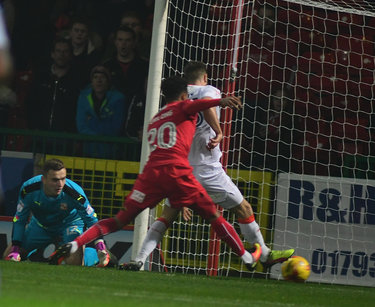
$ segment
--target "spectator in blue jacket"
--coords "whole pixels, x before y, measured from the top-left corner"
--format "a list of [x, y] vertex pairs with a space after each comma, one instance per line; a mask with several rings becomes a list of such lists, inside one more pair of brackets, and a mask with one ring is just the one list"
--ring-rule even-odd
[[[123, 124], [126, 117], [127, 109], [125, 96], [119, 91], [111, 87], [110, 72], [103, 66], [95, 66], [92, 70], [90, 77], [91, 83], [86, 89], [82, 90], [78, 99], [76, 121], [78, 132], [82, 134], [106, 136], [118, 136], [122, 131]], [[102, 158], [111, 158], [112, 148], [111, 144], [105, 144], [98, 142], [88, 142], [84, 144], [84, 154], [91, 157]]]

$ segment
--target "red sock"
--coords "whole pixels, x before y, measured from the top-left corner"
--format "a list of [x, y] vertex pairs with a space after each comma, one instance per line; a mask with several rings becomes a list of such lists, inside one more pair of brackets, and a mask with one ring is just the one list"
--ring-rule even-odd
[[113, 218], [107, 218], [109, 219], [105, 219], [101, 220], [97, 223], [92, 226], [81, 235], [74, 240], [78, 243], [78, 246], [81, 246], [87, 244], [101, 236], [103, 236], [118, 230], [118, 226], [116, 220]]
[[254, 220], [255, 222], [255, 219], [254, 214], [252, 215], [247, 218], [238, 218], [238, 222], [241, 224], [249, 224], [253, 222]]
[[214, 220], [211, 224], [213, 228], [220, 238], [228, 244], [237, 255], [241, 257], [245, 252], [244, 246], [243, 246], [242, 242], [239, 237], [233, 226], [228, 223], [222, 216], [221, 216]]

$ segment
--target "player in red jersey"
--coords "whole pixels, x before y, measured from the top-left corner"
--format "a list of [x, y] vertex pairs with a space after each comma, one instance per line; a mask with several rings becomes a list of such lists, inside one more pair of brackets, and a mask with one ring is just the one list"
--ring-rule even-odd
[[142, 173], [138, 177], [131, 192], [125, 201], [122, 209], [112, 218], [101, 220], [73, 241], [59, 248], [51, 257], [50, 263], [58, 263], [57, 258], [64, 258], [81, 246], [90, 242], [99, 237], [121, 229], [128, 224], [142, 211], [146, 208], [153, 208], [163, 199], [168, 197], [171, 207], [180, 208], [185, 205], [194, 210], [209, 222], [220, 238], [228, 244], [238, 256], [240, 256], [249, 269], [253, 269], [261, 254], [261, 248], [259, 244], [254, 244], [254, 251], [250, 254], [244, 247], [234, 228], [218, 212], [214, 203], [200, 183], [195, 178], [188, 160], [188, 156], [195, 131], [197, 116], [197, 112], [219, 105], [223, 107], [241, 108], [241, 100], [236, 97], [228, 97], [220, 99], [206, 100], [188, 100], [187, 81], [179, 77], [172, 77], [165, 80], [162, 85], [162, 90], [167, 104], [151, 120], [148, 127], [148, 141], [151, 147], [151, 153]]

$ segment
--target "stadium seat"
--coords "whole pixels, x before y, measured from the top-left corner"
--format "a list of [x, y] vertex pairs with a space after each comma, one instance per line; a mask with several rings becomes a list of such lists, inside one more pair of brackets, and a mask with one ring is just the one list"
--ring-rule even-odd
[[285, 23], [292, 24], [299, 28], [309, 29], [316, 30], [320, 32], [325, 32], [326, 26], [325, 22], [326, 18], [326, 14], [324, 10], [314, 10], [307, 6], [297, 6], [293, 9], [291, 4], [289, 4], [289, 10], [279, 10], [278, 15], [278, 21], [284, 21]]
[[362, 118], [358, 119], [356, 116], [351, 118], [339, 118], [334, 120], [331, 125], [332, 137], [339, 139], [344, 139], [348, 141], [358, 141], [356, 140], [367, 142], [370, 140], [369, 129], [368, 130], [369, 122], [369, 118]]
[[335, 59], [334, 55], [330, 53], [316, 52], [312, 52], [308, 51], [303, 54], [298, 59], [298, 70], [306, 72], [314, 73], [318, 75], [323, 75], [321, 74], [329, 75], [334, 74], [335, 70]]
[[372, 97], [375, 89], [374, 80], [375, 79], [371, 76], [372, 77], [365, 77], [360, 80], [358, 79], [352, 79], [347, 81], [347, 85], [348, 91], [351, 95], [363, 97], [367, 98]]
[[360, 54], [356, 52], [353, 52], [345, 50], [337, 49], [335, 53], [337, 64], [336, 68], [338, 73], [343, 73], [348, 72], [351, 76], [355, 76], [368, 77], [372, 76], [372, 73], [375, 68], [375, 57], [372, 55], [364, 54]]
[[337, 92], [339, 93], [346, 94], [348, 89], [347, 80], [347, 76], [342, 75], [334, 76], [325, 75], [319, 76], [315, 74], [311, 74], [299, 71], [298, 71], [296, 75], [296, 85], [301, 87], [306, 90], [309, 90], [313, 92], [317, 93], [321, 92], [321, 94], [329, 94], [333, 92]]
[[245, 85], [246, 87], [249, 99], [254, 99], [257, 92], [260, 92], [267, 96], [270, 92], [272, 83], [277, 82], [284, 82], [289, 81], [291, 71], [274, 64], [275, 58], [275, 53], [265, 49], [259, 49], [251, 45], [245, 48], [241, 48], [238, 60], [239, 64], [238, 67], [239, 71], [238, 75], [240, 79], [239, 82]]
[[308, 51], [314, 51], [323, 52], [324, 48], [332, 45], [333, 36], [329, 35], [325, 35], [323, 32], [319, 32], [315, 30], [299, 28], [290, 34], [290, 38], [294, 41], [299, 43], [299, 53], [302, 54]]
[[361, 35], [363, 34], [362, 30], [365, 23], [365, 19], [364, 16], [359, 16], [361, 15], [354, 14], [347, 12], [332, 11], [327, 15], [328, 20], [333, 20], [337, 21], [336, 25], [337, 31], [340, 34], [354, 34]]
[[337, 36], [337, 38], [335, 41], [335, 46], [337, 50], [340, 50], [349, 53], [355, 53], [359, 55], [373, 55], [374, 53], [374, 42], [371, 41], [367, 39], [363, 36], [347, 36], [339, 35], [341, 36]]

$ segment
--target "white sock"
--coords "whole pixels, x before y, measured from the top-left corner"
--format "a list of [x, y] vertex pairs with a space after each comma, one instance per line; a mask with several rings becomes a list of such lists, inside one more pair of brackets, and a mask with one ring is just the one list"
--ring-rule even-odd
[[153, 223], [148, 231], [144, 241], [143, 242], [142, 246], [135, 260], [137, 262], [141, 260], [144, 264], [147, 258], [156, 247], [157, 245], [161, 240], [164, 235], [164, 234], [168, 227], [165, 223], [159, 220], [158, 220]]
[[78, 249], [78, 243], [75, 241], [71, 241], [73, 242], [70, 242], [72, 246], [71, 247], [70, 254], [71, 252], [71, 254], [76, 252]]
[[270, 249], [266, 246], [261, 232], [259, 226], [256, 221], [253, 221], [253, 222], [245, 224], [239, 223], [240, 228], [241, 232], [244, 236], [245, 240], [251, 244], [258, 243], [260, 244], [262, 249], [262, 253], [260, 259], [261, 262], [265, 262], [267, 259], [270, 252]]
[[241, 257], [241, 259], [245, 262], [243, 263], [248, 263], [252, 264], [254, 261], [252, 256], [249, 252], [245, 250], [245, 252]]

